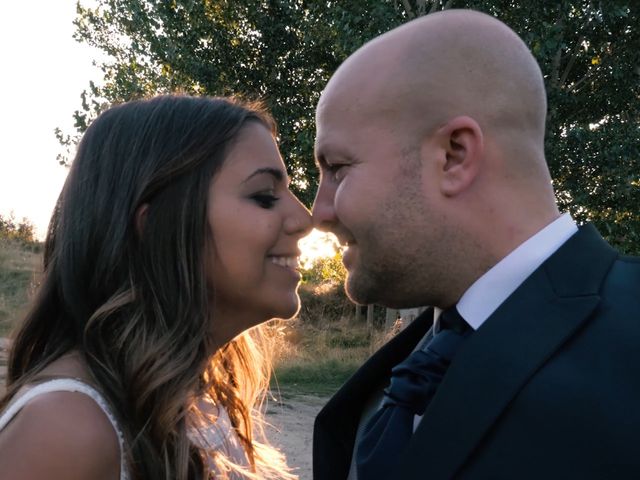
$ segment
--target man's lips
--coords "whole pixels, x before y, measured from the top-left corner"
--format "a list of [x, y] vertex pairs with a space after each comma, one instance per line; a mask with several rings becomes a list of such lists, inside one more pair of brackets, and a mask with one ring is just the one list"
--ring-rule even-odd
[[356, 244], [355, 240], [354, 239], [349, 237], [339, 236], [335, 235], [341, 247], [348, 247]]
[[356, 242], [349, 242], [344, 248], [342, 255], [342, 262], [347, 270], [352, 266], [356, 256], [357, 250], [356, 248], [351, 248], [356, 246]]

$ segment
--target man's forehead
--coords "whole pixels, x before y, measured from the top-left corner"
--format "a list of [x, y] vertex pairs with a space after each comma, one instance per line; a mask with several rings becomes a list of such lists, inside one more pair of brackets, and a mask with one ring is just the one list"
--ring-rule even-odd
[[324, 130], [319, 130], [315, 140], [314, 149], [314, 153], [316, 158], [316, 162], [322, 161], [324, 157], [329, 157], [335, 155], [336, 150], [336, 140], [331, 135], [327, 135]]
[[315, 148], [316, 154], [326, 154], [325, 152], [331, 151], [334, 144], [337, 140], [336, 136], [342, 131], [341, 120], [345, 119], [345, 115], [338, 112], [330, 101], [321, 101], [319, 102], [316, 114], [316, 131]]
[[329, 117], [336, 115], [358, 115], [370, 109], [382, 98], [382, 85], [380, 81], [381, 74], [374, 75], [364, 75], [363, 71], [352, 68], [341, 68], [333, 76], [321, 94], [316, 111], [316, 118]]
[[385, 129], [387, 124], [369, 105], [361, 106], [358, 101], [350, 102], [332, 102], [319, 105], [316, 120], [316, 128], [315, 149], [316, 155], [348, 156], [352, 145], [362, 142], [375, 133]]
[[318, 104], [316, 112], [316, 128], [319, 135], [327, 134], [333, 136], [344, 129], [352, 130], [363, 125], [367, 120], [371, 111], [371, 104], [366, 103], [355, 93], [349, 96], [347, 95], [331, 95], [323, 98]]
[[341, 110], [346, 110], [347, 105], [345, 105], [346, 100], [344, 99], [344, 95], [340, 95], [340, 92], [336, 92], [334, 88], [323, 92], [318, 103], [316, 110], [316, 122], [321, 123], [344, 112]]
[[353, 137], [354, 133], [350, 129], [333, 126], [329, 121], [324, 127], [318, 128], [314, 148], [316, 163], [320, 163], [328, 159], [336, 159], [342, 157], [347, 158], [349, 155], [349, 146], [347, 140]]

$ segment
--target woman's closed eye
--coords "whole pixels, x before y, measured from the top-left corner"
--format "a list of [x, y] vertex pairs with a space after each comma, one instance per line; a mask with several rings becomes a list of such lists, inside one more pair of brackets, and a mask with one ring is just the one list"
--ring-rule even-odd
[[256, 193], [251, 198], [262, 208], [269, 209], [273, 207], [280, 198], [271, 193]]

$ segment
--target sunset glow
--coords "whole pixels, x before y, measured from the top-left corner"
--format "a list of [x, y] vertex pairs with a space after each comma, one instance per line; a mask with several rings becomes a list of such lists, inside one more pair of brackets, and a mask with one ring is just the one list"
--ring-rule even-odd
[[300, 263], [303, 269], [309, 268], [315, 260], [322, 258], [331, 257], [341, 250], [338, 240], [332, 233], [323, 232], [313, 228], [310, 234], [303, 238], [299, 243], [302, 253]]

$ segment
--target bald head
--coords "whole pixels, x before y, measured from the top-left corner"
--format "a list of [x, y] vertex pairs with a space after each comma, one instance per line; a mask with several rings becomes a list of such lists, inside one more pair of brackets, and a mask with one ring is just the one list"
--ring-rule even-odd
[[[317, 107], [316, 155], [322, 175], [313, 210], [317, 226], [329, 228], [350, 245], [360, 264], [350, 265], [350, 290], [356, 299], [373, 300], [384, 297], [388, 304], [410, 301], [414, 304], [450, 305], [471, 283], [503, 257], [559, 215], [544, 154], [546, 98], [541, 71], [524, 42], [504, 24], [489, 15], [467, 10], [449, 10], [416, 19], [367, 43], [344, 62], [329, 81]], [[385, 294], [390, 282], [399, 287]], [[423, 279], [407, 284], [402, 278]], [[393, 233], [398, 225], [403, 226], [395, 238]], [[424, 291], [434, 296], [424, 299]]]
[[495, 18], [478, 12], [465, 10], [448, 10], [420, 18], [399, 27], [367, 43], [342, 64], [328, 84], [318, 105], [319, 115], [329, 105], [340, 104], [345, 108], [361, 110], [367, 118], [392, 119], [401, 128], [416, 129], [416, 134], [422, 135], [458, 115], [468, 115], [478, 122], [486, 135], [492, 135], [498, 142], [522, 146], [523, 141], [541, 154], [543, 149], [546, 109], [546, 99], [543, 80], [539, 67], [526, 46], [514, 32]]

